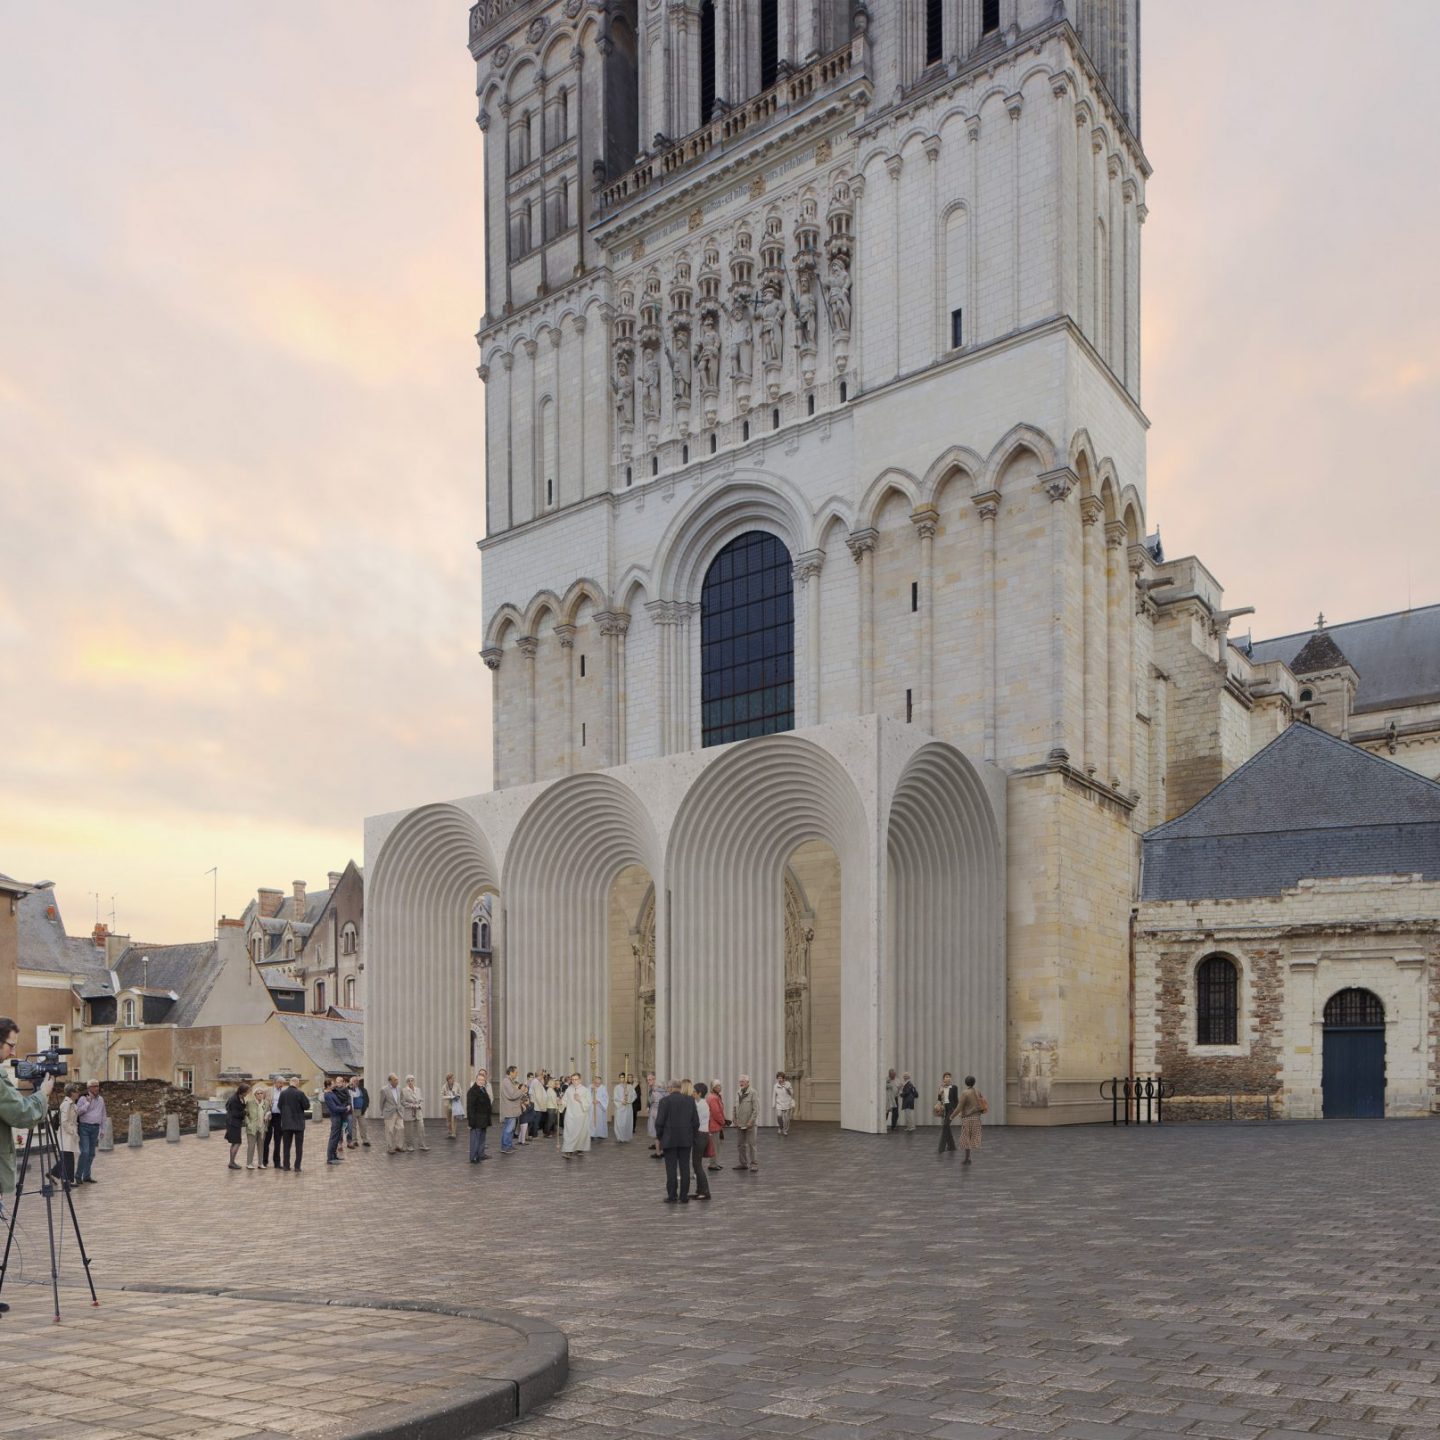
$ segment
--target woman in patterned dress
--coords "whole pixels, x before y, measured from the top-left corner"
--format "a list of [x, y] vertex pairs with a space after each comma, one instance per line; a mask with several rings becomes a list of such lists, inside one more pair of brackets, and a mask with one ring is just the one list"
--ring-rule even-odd
[[964, 1089], [961, 1093], [958, 1109], [961, 1118], [960, 1135], [960, 1147], [963, 1152], [962, 1164], [971, 1164], [971, 1151], [981, 1149], [982, 1135], [982, 1115], [988, 1111], [988, 1103], [976, 1087], [975, 1076], [966, 1076]]

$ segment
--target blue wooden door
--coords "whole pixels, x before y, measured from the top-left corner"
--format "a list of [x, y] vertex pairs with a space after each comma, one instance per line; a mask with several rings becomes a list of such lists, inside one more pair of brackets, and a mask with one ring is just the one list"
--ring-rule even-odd
[[1383, 1027], [1327, 1027], [1324, 1032], [1322, 1093], [1324, 1118], [1384, 1118], [1385, 1036]]

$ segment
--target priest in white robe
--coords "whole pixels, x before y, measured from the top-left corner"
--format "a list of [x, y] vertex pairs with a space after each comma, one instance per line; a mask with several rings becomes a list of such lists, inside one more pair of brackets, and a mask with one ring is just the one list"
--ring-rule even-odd
[[579, 1073], [573, 1075], [562, 1100], [563, 1114], [562, 1150], [567, 1160], [574, 1155], [582, 1155], [589, 1150], [591, 1138], [591, 1109], [593, 1102], [589, 1089], [582, 1084]]
[[593, 1139], [602, 1140], [608, 1138], [607, 1120], [610, 1098], [609, 1092], [599, 1074], [592, 1077], [592, 1099], [591, 1132]]
[[635, 1095], [634, 1088], [628, 1084], [623, 1074], [618, 1077], [613, 1093], [614, 1109], [614, 1138], [617, 1143], [629, 1142], [633, 1134], [633, 1102]]

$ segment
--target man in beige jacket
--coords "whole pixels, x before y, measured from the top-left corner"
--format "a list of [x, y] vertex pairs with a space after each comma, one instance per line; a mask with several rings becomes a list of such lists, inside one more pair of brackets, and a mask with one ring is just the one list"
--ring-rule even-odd
[[388, 1154], [401, 1153], [404, 1148], [403, 1114], [399, 1076], [391, 1073], [380, 1091], [380, 1116], [384, 1130]]
[[739, 1089], [735, 1100], [732, 1121], [737, 1132], [738, 1162], [733, 1169], [758, 1172], [755, 1144], [758, 1119], [758, 1104], [756, 1095], [750, 1085], [750, 1077], [742, 1074], [739, 1079]]

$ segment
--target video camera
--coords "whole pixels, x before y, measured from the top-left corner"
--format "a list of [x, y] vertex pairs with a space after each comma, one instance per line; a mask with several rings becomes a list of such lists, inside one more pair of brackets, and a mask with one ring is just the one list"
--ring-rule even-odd
[[13, 1063], [17, 1080], [26, 1081], [38, 1086], [46, 1076], [62, 1077], [69, 1074], [68, 1064], [59, 1057], [74, 1054], [73, 1048], [53, 1046], [44, 1051], [33, 1053], [23, 1059], [18, 1059]]

